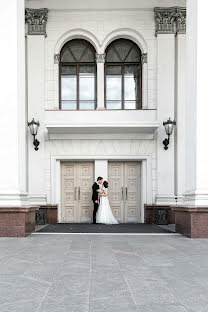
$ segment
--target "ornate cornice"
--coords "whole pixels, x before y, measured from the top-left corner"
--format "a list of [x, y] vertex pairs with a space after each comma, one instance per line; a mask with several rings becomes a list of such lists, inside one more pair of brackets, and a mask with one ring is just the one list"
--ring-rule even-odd
[[96, 53], [96, 62], [99, 63], [105, 63], [105, 58], [106, 54], [104, 53], [105, 54], [100, 54]]
[[142, 64], [147, 63], [147, 53], [143, 53], [141, 56], [141, 60]]
[[28, 35], [47, 35], [46, 32], [46, 26], [48, 15], [48, 9], [45, 8], [41, 9], [34, 9], [26, 8], [25, 11], [25, 19], [28, 24]]
[[54, 57], [54, 62], [55, 64], [59, 64], [60, 60], [60, 54], [55, 54]]
[[179, 33], [186, 33], [186, 8], [182, 7], [155, 7], [154, 9], [155, 29], [155, 33], [157, 37], [157, 34], [173, 34], [177, 35]]

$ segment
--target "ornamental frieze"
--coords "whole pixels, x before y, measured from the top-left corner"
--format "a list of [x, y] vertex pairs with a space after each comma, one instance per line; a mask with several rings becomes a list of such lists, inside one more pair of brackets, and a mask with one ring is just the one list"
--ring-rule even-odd
[[48, 9], [45, 8], [41, 9], [34, 9], [26, 8], [25, 11], [25, 19], [28, 24], [28, 35], [47, 35], [46, 32], [46, 27], [48, 15]]
[[182, 7], [155, 7], [154, 9], [155, 29], [155, 33], [157, 37], [157, 34], [173, 34], [177, 35], [179, 33], [186, 33], [186, 8]]

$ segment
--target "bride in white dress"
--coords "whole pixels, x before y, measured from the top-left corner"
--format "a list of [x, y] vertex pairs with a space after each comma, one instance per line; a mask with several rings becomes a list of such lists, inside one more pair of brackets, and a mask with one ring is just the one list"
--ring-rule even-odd
[[99, 205], [98, 210], [96, 216], [96, 223], [109, 224], [118, 224], [118, 222], [114, 217], [109, 203], [108, 196], [107, 187], [108, 189], [108, 183], [109, 182], [105, 181], [103, 183], [103, 189], [98, 190], [99, 194]]

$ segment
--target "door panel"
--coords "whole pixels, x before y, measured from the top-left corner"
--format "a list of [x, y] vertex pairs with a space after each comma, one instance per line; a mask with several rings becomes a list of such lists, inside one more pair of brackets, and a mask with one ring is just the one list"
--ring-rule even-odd
[[62, 202], [61, 209], [61, 222], [91, 222], [92, 214], [92, 202], [91, 198], [92, 194], [92, 185], [94, 180], [93, 173], [93, 162], [63, 162], [61, 165], [62, 184], [61, 185]]
[[65, 164], [62, 168], [62, 205], [63, 209], [62, 212], [64, 217], [63, 221], [67, 221], [70, 220], [75, 221], [76, 217], [76, 211], [75, 190], [75, 184], [76, 170], [76, 166], [73, 162], [69, 164]]
[[110, 204], [114, 214], [115, 218], [120, 222], [140, 222], [140, 213], [141, 209], [140, 204], [141, 200], [140, 199], [141, 188], [140, 184], [141, 176], [141, 167], [139, 162], [109, 162], [109, 196]]
[[125, 173], [126, 171], [125, 178], [125, 186], [127, 190], [126, 206], [125, 213], [125, 222], [139, 222], [140, 220], [140, 193], [141, 189], [140, 184], [141, 176], [140, 171], [140, 163], [136, 162], [128, 162], [126, 163], [125, 164]]
[[122, 189], [124, 181], [123, 180], [124, 174], [123, 169], [124, 171], [123, 163], [121, 162], [109, 162], [109, 199], [111, 206], [111, 208], [115, 218], [120, 222], [122, 222], [123, 218], [123, 210], [124, 212], [123, 205], [123, 198], [124, 194]]
[[78, 188], [79, 194], [79, 204], [80, 218], [80, 222], [91, 222], [92, 210], [92, 194], [93, 174], [93, 163], [85, 162], [87, 163], [80, 163], [79, 170], [79, 190]]

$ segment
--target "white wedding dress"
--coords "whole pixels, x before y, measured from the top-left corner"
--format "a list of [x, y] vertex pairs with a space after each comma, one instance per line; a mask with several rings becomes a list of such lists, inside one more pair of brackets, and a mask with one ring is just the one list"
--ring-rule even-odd
[[[109, 203], [108, 196], [100, 196], [99, 205], [98, 210], [96, 216], [96, 223], [109, 224], [118, 224], [118, 222], [114, 217]], [[104, 187], [103, 189], [107, 192], [107, 191]]]

